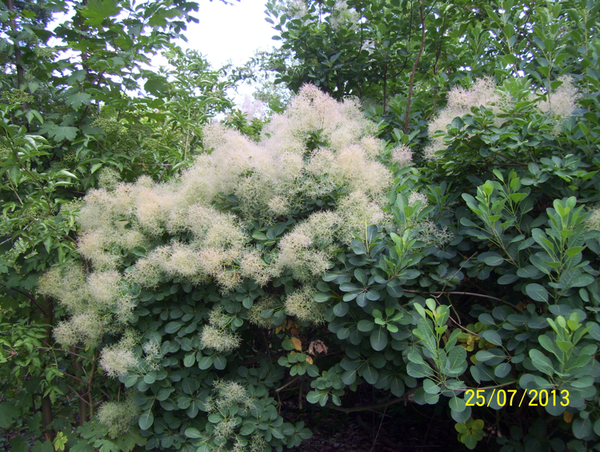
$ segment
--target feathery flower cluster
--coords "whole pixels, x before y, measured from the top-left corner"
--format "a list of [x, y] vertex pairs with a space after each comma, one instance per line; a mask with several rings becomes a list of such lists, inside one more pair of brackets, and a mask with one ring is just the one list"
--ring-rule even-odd
[[263, 259], [258, 249], [247, 249], [241, 258], [240, 265], [241, 276], [252, 279], [261, 286], [264, 286], [271, 278], [271, 271]]
[[234, 435], [235, 429], [238, 424], [237, 420], [235, 416], [225, 417], [218, 422], [214, 427], [214, 435], [218, 438], [222, 439], [226, 439]]
[[[245, 413], [254, 407], [255, 402], [253, 398], [241, 384], [233, 381], [216, 380], [214, 383], [214, 389], [213, 394], [206, 399], [205, 404], [207, 411], [210, 413], [218, 412], [223, 413], [227, 413], [230, 408], [235, 405], [240, 408], [241, 412]], [[225, 416], [219, 422], [214, 425], [214, 435], [219, 438], [224, 439], [228, 439], [234, 436], [235, 430], [239, 425], [239, 419], [235, 416]], [[234, 450], [246, 450], [248, 449], [234, 447]]]
[[56, 299], [72, 314], [79, 314], [87, 311], [86, 300], [89, 300], [88, 287], [83, 270], [80, 266], [73, 265], [61, 270], [58, 266], [50, 270], [41, 277], [38, 282], [38, 293], [42, 295], [46, 295]]
[[134, 333], [129, 329], [118, 343], [104, 348], [101, 353], [100, 360], [100, 365], [109, 377], [115, 378], [126, 375], [132, 370], [138, 368], [140, 363], [133, 351], [133, 347], [137, 343], [137, 339]]
[[450, 125], [454, 118], [463, 116], [470, 113], [472, 107], [479, 107], [484, 106], [491, 109], [498, 114], [501, 110], [501, 102], [504, 98], [491, 78], [481, 78], [469, 89], [465, 89], [461, 87], [454, 87], [448, 94], [448, 100], [447, 107], [440, 112], [429, 125], [429, 134], [431, 143], [424, 151], [424, 158], [431, 160], [436, 158], [435, 152], [446, 148], [443, 142], [443, 135], [436, 135], [437, 132], [445, 132], [448, 125]]
[[158, 263], [164, 272], [171, 276], [180, 277], [193, 280], [200, 273], [201, 267], [201, 262], [199, 261], [195, 247], [180, 242], [176, 242], [163, 248], [164, 254], [163, 258]]
[[203, 271], [208, 275], [212, 276], [224, 292], [228, 292], [232, 290], [240, 284], [242, 280], [241, 275], [235, 265], [235, 260], [239, 255], [239, 251], [235, 249], [227, 250], [216, 248], [205, 248], [200, 251], [199, 256], [202, 266]]
[[[79, 342], [86, 339], [86, 337], [82, 335], [74, 328], [74, 324], [70, 322], [62, 321], [57, 323], [53, 330], [53, 334], [56, 341], [62, 345], [67, 348], [71, 346], [75, 345]], [[98, 328], [95, 324], [93, 328]]]
[[398, 169], [406, 167], [412, 164], [413, 160], [413, 154], [410, 148], [407, 146], [402, 145], [395, 148], [392, 152], [391, 158], [392, 162], [397, 164]]
[[164, 232], [169, 213], [176, 199], [175, 194], [167, 188], [162, 186], [154, 187], [147, 187], [138, 183], [135, 201], [135, 215], [141, 230], [151, 236], [159, 236]]
[[[114, 332], [119, 332], [127, 321], [132, 309], [130, 297], [121, 291], [120, 284], [121, 278], [119, 273], [115, 271], [92, 273], [86, 278], [81, 267], [77, 265], [71, 265], [63, 269], [57, 268], [52, 269], [43, 275], [39, 281], [38, 293], [50, 296], [58, 300], [64, 306], [71, 316], [70, 320], [59, 322], [55, 328], [54, 335], [57, 341], [66, 347], [80, 343], [93, 347], [100, 342], [105, 331], [110, 328]], [[111, 322], [109, 317], [105, 314], [105, 310], [112, 310], [120, 314], [116, 320]]]
[[497, 104], [502, 98], [501, 94], [498, 92], [497, 87], [492, 79], [488, 77], [480, 78], [469, 90], [458, 86], [452, 89], [448, 95], [448, 104], [450, 108], [470, 111], [472, 107], [484, 106]]
[[99, 186], [108, 190], [114, 190], [118, 186], [121, 181], [120, 174], [114, 169], [109, 167], [105, 167], [100, 170], [98, 180]]
[[138, 223], [133, 216], [137, 197], [136, 189], [143, 186], [147, 181], [145, 177], [135, 185], [119, 184], [114, 190], [100, 189], [90, 191], [85, 199], [85, 203], [80, 212], [78, 220], [84, 233], [80, 236], [78, 249], [83, 256], [91, 261], [96, 270], [107, 270], [114, 269], [118, 266], [122, 252], [126, 252], [146, 244], [146, 238], [140, 227], [131, 229], [132, 222]]
[[299, 320], [305, 322], [310, 322], [316, 324], [322, 324], [324, 321], [324, 305], [319, 303], [314, 302], [313, 298], [317, 291], [312, 286], [304, 286], [304, 287], [294, 292], [285, 299], [285, 307], [287, 314], [295, 316]]
[[339, 151], [348, 146], [359, 142], [362, 137], [375, 135], [376, 125], [365, 118], [361, 112], [357, 102], [349, 99], [340, 104], [330, 97], [326, 95], [313, 85], [305, 85], [296, 97], [292, 99], [286, 112], [281, 115], [276, 115], [266, 128], [266, 135], [271, 137], [266, 140], [265, 144], [268, 149], [283, 150], [290, 152], [304, 154], [309, 140], [317, 135], [326, 148]]
[[331, 27], [335, 30], [346, 27], [353, 30], [357, 28], [358, 22], [360, 19], [360, 14], [353, 8], [349, 8], [346, 0], [336, 0], [333, 11], [329, 21]]
[[223, 412], [235, 404], [241, 407], [245, 411], [250, 410], [254, 405], [254, 400], [247, 390], [238, 382], [221, 380], [216, 380], [213, 384], [215, 389], [214, 390], [216, 394], [207, 402], [207, 406], [210, 406], [209, 412], [221, 411]]
[[239, 347], [241, 342], [241, 338], [228, 330], [218, 328], [212, 325], [205, 325], [200, 337], [203, 347], [213, 349], [219, 352], [224, 352], [233, 350]]
[[337, 210], [341, 215], [343, 220], [338, 233], [343, 244], [350, 244], [354, 236], [364, 236], [364, 232], [369, 225], [391, 225], [393, 221], [391, 215], [386, 213], [382, 210], [381, 205], [386, 201], [383, 199], [372, 199], [365, 194], [360, 192], [353, 192], [341, 200]]
[[101, 366], [108, 376], [114, 378], [126, 375], [133, 369], [137, 367], [138, 361], [134, 355], [133, 350], [121, 345], [117, 345], [115, 346], [109, 346], [103, 350], [100, 362]]
[[586, 219], [585, 224], [587, 230], [590, 231], [600, 231], [600, 208], [596, 208], [591, 211], [591, 212], [590, 216]]
[[128, 432], [131, 428], [139, 413], [139, 408], [133, 399], [134, 398], [128, 398], [123, 402], [104, 402], [99, 408], [97, 414], [97, 419], [99, 423], [107, 427], [109, 436], [112, 440]]
[[304, 0], [288, 0], [284, 3], [284, 7], [288, 15], [290, 15], [297, 19], [302, 19], [306, 15], [308, 11], [306, 3]]
[[[485, 107], [492, 110], [495, 115], [494, 124], [498, 127], [510, 119], [498, 114], [510, 111], [513, 101], [510, 94], [503, 89], [495, 85], [492, 79], [484, 78], [479, 80], [469, 89], [455, 87], [449, 92], [447, 107], [443, 109], [429, 125], [430, 145], [424, 149], [424, 157], [429, 160], [434, 160], [439, 156], [435, 153], [446, 149], [444, 142], [444, 134], [454, 118], [463, 116], [470, 113], [473, 107]], [[559, 79], [562, 83], [558, 88], [546, 95], [531, 92], [529, 96], [530, 100], [537, 100], [536, 107], [540, 112], [548, 113], [556, 122], [555, 132], [559, 131], [563, 119], [571, 115], [577, 107], [577, 103], [581, 96], [574, 85], [571, 77], [564, 76]]]
[[280, 308], [282, 305], [275, 297], [271, 296], [267, 296], [262, 298], [257, 302], [255, 302], [248, 312], [248, 321], [253, 324], [262, 328], [269, 328], [273, 327], [273, 324], [269, 318], [264, 318], [261, 313], [266, 310]]
[[408, 201], [409, 205], [413, 206], [417, 206], [418, 205], [416, 212], [417, 213], [421, 211], [428, 206], [429, 202], [427, 196], [421, 193], [415, 191], [411, 191], [410, 196], [409, 194]]
[[151, 340], [143, 344], [144, 360], [147, 370], [151, 371], [159, 369], [159, 362], [162, 357], [161, 346], [159, 342], [155, 340]]
[[219, 352], [224, 352], [233, 350], [239, 347], [241, 341], [240, 337], [228, 328], [231, 318], [226, 314], [221, 306], [219, 306], [211, 311], [209, 318], [209, 324], [205, 325], [200, 336], [200, 340], [203, 347], [213, 349]]
[[119, 256], [106, 250], [108, 247], [108, 236], [103, 233], [104, 231], [97, 230], [99, 231], [88, 231], [81, 234], [78, 241], [78, 251], [83, 257], [90, 260], [96, 269], [100, 270], [109, 269], [113, 269], [117, 267]]
[[261, 452], [267, 449], [268, 448], [268, 444], [265, 439], [265, 438], [259, 435], [255, 434], [251, 437], [251, 441], [249, 447], [249, 452]]
[[310, 217], [295, 228], [295, 232], [310, 238], [311, 243], [319, 249], [326, 252], [331, 251], [336, 241], [337, 235], [336, 233], [340, 228], [344, 220], [342, 216], [337, 212], [333, 211], [314, 212]]
[[364, 136], [359, 142], [360, 146], [364, 151], [368, 159], [376, 159], [382, 152], [384, 148], [382, 141], [372, 136]]
[[443, 247], [451, 241], [454, 235], [448, 227], [438, 227], [433, 221], [425, 219], [419, 222], [415, 228], [419, 234], [419, 239], [428, 244], [434, 244], [439, 247]]
[[145, 257], [139, 259], [134, 266], [125, 273], [125, 277], [129, 283], [138, 284], [143, 287], [150, 288], [154, 288], [160, 283], [162, 275], [161, 267], [163, 254], [163, 250], [159, 248], [159, 249], [153, 251]]
[[249, 96], [246, 96], [243, 103], [240, 108], [245, 116], [247, 121], [250, 122], [255, 119], [263, 120], [265, 116], [264, 107], [262, 101], [253, 99]]
[[295, 278], [300, 281], [307, 282], [320, 276], [328, 269], [330, 264], [327, 254], [313, 246], [313, 242], [310, 237], [301, 231], [294, 230], [282, 238], [279, 245], [280, 250], [276, 262], [276, 268], [281, 272], [286, 268], [290, 270]]
[[289, 202], [284, 196], [278, 195], [273, 197], [268, 201], [267, 205], [269, 212], [276, 216], [283, 216], [289, 212]]
[[65, 347], [69, 347], [83, 342], [87, 347], [94, 347], [99, 344], [106, 329], [106, 319], [102, 318], [96, 311], [92, 310], [73, 315], [68, 321], [60, 321], [54, 329], [54, 335], [56, 340]]
[[538, 102], [537, 106], [540, 111], [548, 113], [559, 120], [563, 119], [571, 115], [573, 111], [577, 108], [577, 103], [581, 96], [577, 89], [573, 84], [573, 79], [569, 76], [561, 76], [558, 80], [562, 82], [562, 84], [543, 99]]
[[[304, 202], [327, 195], [343, 187], [350, 193], [340, 199], [338, 211], [345, 226], [328, 243], [349, 243], [354, 235], [364, 229], [364, 222], [381, 223], [385, 217], [382, 209], [383, 195], [392, 182], [391, 173], [376, 160], [382, 147], [379, 141], [369, 136], [375, 130], [374, 125], [365, 119], [355, 102], [347, 101], [341, 104], [312, 86], [304, 86], [285, 114], [275, 116], [266, 131], [266, 137], [257, 145], [237, 133], [218, 126], [211, 126], [206, 130], [205, 142], [214, 152], [198, 159], [195, 166], [183, 174], [179, 181], [152, 187], [151, 183], [137, 184], [145, 187], [144, 209], [160, 217], [152, 228], [150, 219], [140, 213], [140, 206], [135, 209], [138, 222], [144, 225], [143, 231], [155, 228], [164, 222], [170, 234], [192, 233], [194, 238], [188, 250], [181, 246], [166, 257], [152, 254], [141, 260], [128, 278], [145, 286], [155, 284], [161, 274], [176, 275], [194, 281], [203, 281], [207, 277], [214, 278], [225, 292], [231, 290], [246, 277], [256, 279], [261, 285], [286, 268], [303, 281], [321, 275], [328, 267], [326, 252], [315, 237], [296, 231], [281, 240], [275, 268], [269, 272], [253, 252], [244, 250], [249, 238], [245, 235], [241, 221], [259, 220], [266, 224], [301, 207]], [[237, 216], [219, 211], [212, 206], [219, 193], [234, 195], [238, 205]], [[315, 149], [307, 149], [309, 137], [319, 136], [319, 144]], [[163, 212], [160, 199], [170, 199], [168, 212]], [[342, 204], [355, 204], [359, 198], [362, 205], [347, 211]], [[360, 221], [346, 221], [360, 209]], [[198, 257], [198, 263], [193, 262], [194, 255]]]
[[109, 271], [91, 273], [87, 278], [88, 291], [94, 301], [100, 306], [110, 307], [119, 297], [121, 292], [120, 287], [121, 277], [120, 273], [114, 270]]

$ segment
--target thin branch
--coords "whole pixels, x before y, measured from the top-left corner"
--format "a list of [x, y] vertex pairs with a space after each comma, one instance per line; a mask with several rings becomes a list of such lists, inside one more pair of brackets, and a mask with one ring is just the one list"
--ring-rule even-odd
[[97, 349], [94, 353], [93, 358], [92, 369], [89, 378], [88, 388], [89, 407], [90, 405], [89, 416], [90, 420], [93, 420], [94, 415], [93, 394], [93, 381], [97, 368], [99, 351]]
[[37, 347], [40, 349], [54, 351], [59, 351], [64, 352], [69, 354], [80, 358], [86, 360], [91, 360], [89, 359], [91, 358], [80, 355], [69, 350], [59, 348], [45, 347]]
[[[65, 233], [62, 238], [65, 238], [76, 244], [77, 244], [77, 241], [73, 238], [68, 235], [68, 233]], [[50, 224], [46, 224], [44, 225], [50, 228], [59, 233], [61, 233], [62, 232], [55, 227]], [[38, 221], [37, 217], [35, 220]]]
[[413, 290], [403, 289], [405, 292], [412, 293], [422, 294], [441, 295], [467, 295], [472, 296], [489, 299], [501, 302], [508, 305], [512, 307], [519, 312], [523, 312], [523, 310], [515, 305], [505, 300], [495, 297], [488, 295], [469, 292], [453, 291], [448, 292], [440, 291], [435, 292], [417, 291]]
[[428, 115], [426, 119], [429, 121], [436, 111], [436, 107], [438, 94], [438, 90], [436, 89], [434, 93], [433, 104], [431, 113]]
[[373, 452], [373, 450], [377, 441], [378, 438], [381, 431], [382, 425], [385, 418], [385, 413], [388, 407], [386, 406], [384, 409], [383, 416], [382, 414], [381, 418], [377, 432], [373, 441], [369, 452]]
[[463, 326], [451, 316], [449, 316], [450, 320], [457, 326], [461, 329], [476, 337], [481, 337], [476, 333]]
[[5, 284], [4, 283], [0, 283], [3, 286], [10, 290], [13, 290], [23, 295], [24, 295], [38, 307], [44, 315], [45, 316], [46, 315], [46, 311], [38, 302], [32, 294], [13, 287], [9, 287]]
[[15, 194], [19, 201], [22, 207], [24, 204], [18, 193], [18, 192], [16, 188], [8, 176], [7, 174], [7, 179], [10, 185], [12, 190]]
[[90, 405], [88, 401], [72, 387], [68, 384], [65, 385], [74, 392], [79, 399], [89, 407]]
[[[76, 380], [87, 385], [89, 382], [82, 379], [73, 375], [63, 372], [63, 375], [67, 376]], [[111, 398], [110, 395], [100, 388], [97, 388], [99, 391], [109, 399]]]
[[404, 401], [406, 397], [398, 397], [391, 400], [387, 402], [376, 404], [361, 406], [349, 407], [351, 408], [340, 407], [333, 405], [327, 405], [327, 408], [329, 408], [347, 413], [380, 409], [382, 408], [386, 408], [391, 405]]
[[297, 375], [296, 377], [295, 377], [287, 383], [274, 391], [277, 392], [277, 393], [281, 391], [285, 388], [296, 382], [299, 378]]
[[158, 182], [161, 182], [162, 179], [168, 167], [169, 166], [164, 166], [164, 167], [158, 179]]

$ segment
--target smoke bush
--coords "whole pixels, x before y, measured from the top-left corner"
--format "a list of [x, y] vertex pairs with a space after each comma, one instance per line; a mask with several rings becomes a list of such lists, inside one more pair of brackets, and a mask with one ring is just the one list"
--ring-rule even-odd
[[[247, 333], [249, 328], [281, 326], [289, 315], [289, 324], [321, 325], [324, 321], [324, 306], [314, 301], [318, 281], [331, 266], [337, 250], [364, 234], [367, 226], [390, 224], [390, 217], [383, 209], [393, 176], [378, 159], [384, 144], [372, 136], [377, 127], [363, 117], [355, 100], [338, 103], [312, 86], [305, 86], [293, 100], [285, 113], [275, 116], [258, 143], [215, 124], [205, 128], [205, 147], [211, 152], [198, 157], [194, 165], [174, 180], [159, 184], [144, 176], [134, 183], [111, 183], [88, 194], [80, 213], [79, 251], [91, 266], [87, 274], [79, 267], [51, 271], [41, 281], [42, 292], [61, 300], [71, 317], [58, 325], [55, 338], [66, 345], [86, 344], [96, 346], [102, 343], [100, 366], [109, 377], [131, 380], [141, 373], [150, 375], [137, 390], [143, 392], [160, 375], [170, 375], [178, 362], [169, 357], [169, 350], [185, 349], [184, 370], [198, 361], [199, 368], [223, 370], [236, 355], [254, 351], [256, 336]], [[214, 383], [219, 396], [209, 398], [191, 411], [187, 402], [177, 402], [192, 419], [201, 408], [213, 417], [224, 416], [213, 427], [205, 427], [216, 447], [238, 448], [244, 442], [236, 435], [241, 421], [237, 416], [258, 416], [275, 402], [265, 392], [252, 392], [233, 381]], [[101, 413], [107, 424], [121, 424], [121, 405], [105, 404]], [[242, 396], [260, 401], [240, 412], [224, 405], [227, 397], [237, 399]], [[215, 375], [196, 369], [195, 384], [208, 388]], [[142, 405], [141, 428], [148, 429], [152, 405]], [[267, 444], [258, 430], [248, 437], [252, 445]], [[307, 435], [300, 425], [296, 431], [291, 425], [286, 435]], [[184, 378], [183, 393], [190, 394], [192, 383]], [[179, 330], [181, 323], [194, 321], [189, 327]]]
[[[550, 92], [532, 91], [527, 85], [527, 80], [509, 80], [502, 86], [498, 86], [489, 78], [478, 79], [470, 89], [456, 87], [449, 91], [447, 107], [441, 110], [429, 125], [430, 144], [424, 150], [424, 158], [434, 161], [446, 157], [444, 150], [449, 146], [445, 141], [447, 128], [451, 126], [455, 118], [473, 114], [478, 115], [481, 108], [489, 110], [492, 121], [490, 125], [497, 128], [515, 120], [514, 116], [510, 112], [515, 110], [515, 104], [521, 101], [531, 102], [530, 112], [544, 115], [553, 135], [559, 134], [561, 122], [572, 114], [577, 107], [577, 103], [581, 96], [574, 85], [571, 77], [565, 76], [558, 79], [560, 85], [554, 90]], [[522, 110], [518, 112], [519, 117], [524, 114]]]

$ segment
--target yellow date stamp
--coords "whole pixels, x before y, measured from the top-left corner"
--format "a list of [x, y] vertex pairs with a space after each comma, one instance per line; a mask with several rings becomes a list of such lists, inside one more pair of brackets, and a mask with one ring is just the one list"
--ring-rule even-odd
[[[466, 406], [492, 407], [519, 407], [524, 406], [535, 407], [539, 406], [544, 407], [548, 405], [565, 407], [569, 406], [569, 390], [564, 390], [530, 389], [526, 390], [508, 389], [500, 389], [494, 388], [488, 399], [489, 389], [470, 389], [466, 390], [465, 395]], [[526, 394], [528, 397], [525, 401]]]

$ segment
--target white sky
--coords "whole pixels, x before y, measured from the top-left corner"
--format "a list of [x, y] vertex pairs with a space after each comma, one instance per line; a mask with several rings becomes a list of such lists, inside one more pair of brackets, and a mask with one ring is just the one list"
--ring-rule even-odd
[[[199, 19], [199, 24], [189, 24], [185, 33], [188, 42], [180, 41], [176, 43], [185, 49], [189, 48], [197, 50], [208, 60], [214, 70], [228, 64], [239, 66], [244, 64], [254, 55], [257, 50], [269, 50], [274, 46], [278, 46], [280, 42], [271, 39], [276, 33], [271, 24], [266, 22], [265, 5], [266, 0], [228, 0], [233, 3], [227, 6], [219, 0], [199, 0], [199, 12], [193, 15]], [[251, 96], [254, 90], [251, 86], [243, 84], [237, 87], [237, 93], [229, 92], [238, 105], [242, 104], [246, 98]], [[152, 63], [157, 67], [166, 64], [166, 59], [161, 56], [155, 56]]]
[[182, 47], [195, 49], [205, 55], [214, 68], [218, 68], [230, 62], [236, 65], [241, 65], [254, 55], [255, 50], [269, 50], [277, 41], [270, 40], [275, 33], [270, 24], [265, 21], [265, 0], [242, 0], [231, 5], [226, 5], [218, 0], [200, 0], [199, 5], [199, 12], [194, 15], [200, 20], [200, 24], [190, 24], [185, 34], [188, 39], [188, 43], [181, 43]]
[[[254, 55], [256, 50], [269, 50], [274, 46], [279, 46], [279, 42], [271, 39], [276, 33], [270, 24], [266, 22], [265, 6], [266, 0], [226, 0], [232, 4], [226, 6], [221, 0], [199, 0], [199, 12], [192, 14], [199, 19], [199, 24], [188, 24], [185, 34], [189, 42], [179, 41], [178, 43], [183, 49], [190, 48], [195, 49], [204, 54], [215, 70], [229, 63], [236, 65], [241, 65]], [[69, 18], [71, 14], [57, 14], [49, 27], [53, 30], [56, 25]], [[156, 58], [152, 61], [157, 66], [166, 62], [165, 58]]]
[[[248, 61], [254, 54], [256, 50], [269, 50], [274, 46], [279, 46], [279, 42], [271, 39], [276, 33], [271, 24], [266, 22], [265, 6], [266, 0], [228, 0], [233, 4], [225, 5], [221, 0], [199, 0], [199, 11], [193, 15], [199, 19], [199, 24], [189, 24], [185, 34], [189, 42], [180, 41], [176, 43], [185, 49], [190, 48], [200, 51], [215, 70], [227, 64], [242, 65]], [[250, 95], [254, 89], [246, 85], [238, 87], [238, 95], [234, 95], [236, 102], [242, 103], [246, 95]], [[158, 55], [152, 58], [153, 66], [157, 67], [166, 64], [166, 59]], [[58, 15], [57, 24], [64, 16]]]

